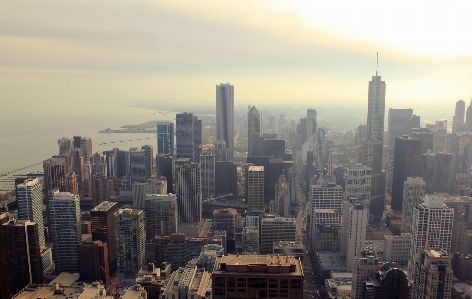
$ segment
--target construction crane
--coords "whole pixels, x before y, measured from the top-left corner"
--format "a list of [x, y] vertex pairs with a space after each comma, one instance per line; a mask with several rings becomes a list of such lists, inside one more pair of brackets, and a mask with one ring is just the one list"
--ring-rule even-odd
[[108, 281], [113, 283], [115, 290], [115, 299], [120, 299], [120, 294], [119, 290], [120, 288], [123, 289], [122, 285], [121, 284], [116, 282], [115, 280], [110, 277], [108, 272], [101, 266], [100, 267], [105, 274]]

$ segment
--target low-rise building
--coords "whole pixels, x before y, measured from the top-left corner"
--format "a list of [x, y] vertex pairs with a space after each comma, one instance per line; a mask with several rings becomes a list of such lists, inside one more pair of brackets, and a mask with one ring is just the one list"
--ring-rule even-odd
[[399, 236], [389, 235], [384, 235], [384, 247], [383, 249], [384, 253], [384, 257], [387, 262], [393, 262], [397, 263], [401, 265], [405, 265], [408, 263], [411, 245], [411, 237], [412, 237], [411, 233], [403, 233]]

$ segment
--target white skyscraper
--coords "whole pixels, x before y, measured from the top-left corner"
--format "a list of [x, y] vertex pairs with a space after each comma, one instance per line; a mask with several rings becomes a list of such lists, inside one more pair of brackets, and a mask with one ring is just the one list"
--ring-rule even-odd
[[28, 220], [36, 222], [38, 226], [40, 246], [41, 248], [45, 247], [44, 229], [43, 212], [42, 186], [42, 182], [37, 178], [29, 178], [22, 183], [17, 185], [16, 189], [17, 195], [18, 209], [18, 213], [19, 219]]
[[78, 258], [78, 245], [82, 240], [82, 230], [80, 204], [79, 195], [68, 193], [70, 192], [55, 192], [52, 198], [49, 202], [50, 210], [50, 223], [49, 225], [51, 237], [53, 244], [53, 257], [56, 267], [56, 273], [65, 272], [70, 272], [75, 273], [79, 271]]
[[144, 215], [142, 210], [132, 209], [119, 209], [115, 214], [115, 230], [116, 240], [117, 262], [117, 268], [119, 273], [131, 273], [136, 274], [142, 267], [144, 263], [145, 251], [145, 228]]
[[366, 230], [368, 219], [368, 215], [369, 213], [367, 208], [363, 206], [359, 200], [353, 199], [352, 201], [347, 203], [346, 209], [345, 213], [347, 213], [347, 220], [344, 225], [347, 229], [344, 239], [343, 246], [345, 246], [345, 250], [347, 265], [347, 270], [352, 271], [356, 258], [359, 257], [360, 252], [363, 248], [365, 246]]
[[229, 150], [229, 160], [234, 162], [234, 87], [228, 83], [222, 83], [216, 86], [216, 118], [217, 140], [225, 140], [227, 146]]
[[419, 250], [429, 247], [434, 248], [439, 248], [450, 254], [453, 231], [454, 209], [447, 207], [444, 203], [444, 197], [436, 194], [434, 195], [425, 195], [424, 202], [414, 208], [412, 226], [412, 242], [410, 252], [410, 258], [408, 267], [410, 280], [414, 272], [415, 259]]

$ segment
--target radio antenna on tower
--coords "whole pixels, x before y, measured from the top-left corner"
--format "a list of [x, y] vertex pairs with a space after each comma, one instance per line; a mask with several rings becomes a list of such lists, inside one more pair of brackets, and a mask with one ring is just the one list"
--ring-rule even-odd
[[377, 53], [377, 62], [376, 73], [376, 77], [378, 74], [378, 51]]

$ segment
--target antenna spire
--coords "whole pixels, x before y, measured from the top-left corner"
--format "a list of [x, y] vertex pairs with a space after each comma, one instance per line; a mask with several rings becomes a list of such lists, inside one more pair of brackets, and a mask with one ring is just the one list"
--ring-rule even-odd
[[378, 76], [378, 51], [377, 53], [377, 63], [376, 72], [376, 76]]

